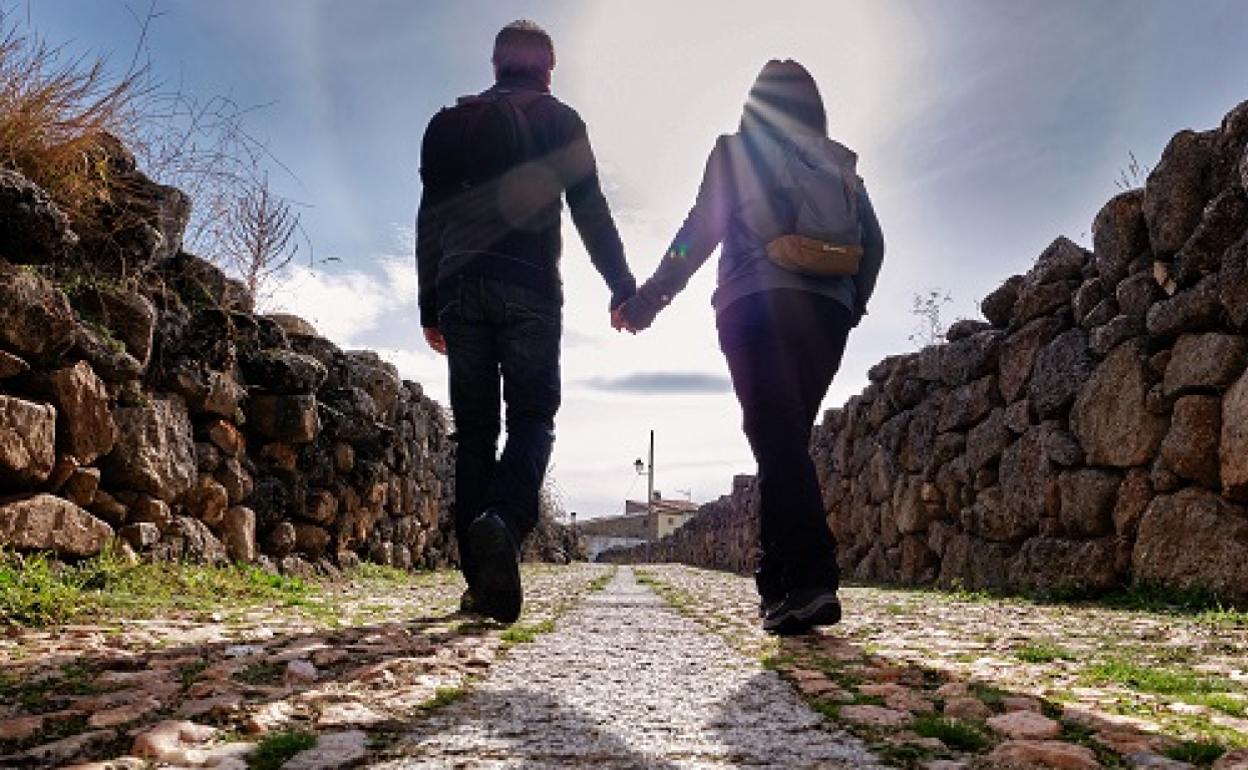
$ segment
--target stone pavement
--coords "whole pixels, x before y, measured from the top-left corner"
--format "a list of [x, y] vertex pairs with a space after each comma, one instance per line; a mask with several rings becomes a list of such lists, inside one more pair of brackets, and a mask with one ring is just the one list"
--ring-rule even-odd
[[879, 766], [857, 739], [824, 723], [775, 673], [765, 670], [757, 658], [746, 657], [696, 623], [679, 615], [624, 567], [602, 591], [592, 595], [562, 619], [555, 631], [515, 650], [461, 700], [420, 721], [388, 752], [402, 757], [375, 766], [391, 770], [426, 768], [688, 768], [755, 767], [800, 768], [869, 768]]
[[845, 614], [841, 624], [814, 634], [779, 640], [761, 633], [755, 614], [757, 600], [752, 579], [675, 565], [645, 565], [637, 574], [675, 607], [748, 655], [764, 659], [834, 723], [849, 729], [894, 766], [935, 770], [1022, 768], [1082, 770], [1129, 768], [1248, 770], [1248, 614], [1228, 610], [1180, 611], [1163, 604], [1119, 607], [1093, 602], [1044, 603], [972, 593], [850, 586], [841, 591]]
[[973, 594], [849, 586], [842, 593], [847, 616], [836, 628], [781, 641], [760, 633], [751, 579], [666, 564], [626, 568], [525, 566], [526, 607], [520, 622], [508, 629], [453, 614], [462, 582], [456, 573], [439, 572], [327, 582], [293, 605], [209, 607], [142, 617], [119, 614], [39, 629], [10, 626], [0, 634], [0, 768], [61, 767], [83, 770], [213, 767], [223, 770], [330, 770], [334, 768], [557, 768], [892, 767], [932, 770], [1134, 768], [1248, 770], [1248, 614], [1227, 609], [1199, 613], [1087, 603], [1046, 604]]

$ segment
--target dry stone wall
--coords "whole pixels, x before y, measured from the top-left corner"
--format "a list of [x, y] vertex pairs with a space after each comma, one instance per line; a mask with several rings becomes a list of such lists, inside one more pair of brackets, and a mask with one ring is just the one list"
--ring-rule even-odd
[[[849, 574], [868, 580], [1061, 594], [1103, 592], [1135, 581], [1200, 591], [1243, 604], [1248, 599], [1248, 120], [1248, 101], [1230, 112], [1217, 130], [1180, 132], [1172, 139], [1142, 188], [1113, 197], [1095, 217], [1091, 252], [1063, 237], [1051, 243], [1026, 274], [1012, 276], [981, 303], [985, 319], [953, 323], [945, 343], [885, 359], [870, 370], [868, 388], [825, 416], [811, 442], [842, 567]], [[709, 566], [749, 567], [749, 544], [741, 545], [740, 524], [703, 525], [649, 548], [647, 554]], [[641, 558], [640, 550], [617, 558]]]
[[[298, 317], [256, 314], [245, 287], [180, 247], [190, 205], [181, 192], [148, 181], [119, 142], [108, 142], [116, 186], [113, 206], [126, 226], [83, 228], [111, 234], [106, 244], [77, 236], [72, 222], [42, 192], [14, 170], [0, 170], [0, 547], [44, 551], [66, 558], [90, 556], [116, 538], [143, 556], [209, 562], [256, 562], [291, 572], [332, 571], [362, 559], [403, 568], [442, 566], [456, 559], [448, 506], [453, 492], [451, 435], [441, 407], [371, 351], [343, 351]], [[563, 558], [576, 550], [567, 532], [547, 521], [529, 547], [532, 558]]]

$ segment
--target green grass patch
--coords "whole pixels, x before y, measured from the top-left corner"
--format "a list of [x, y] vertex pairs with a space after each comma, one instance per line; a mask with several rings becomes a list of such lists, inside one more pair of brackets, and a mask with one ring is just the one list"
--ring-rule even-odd
[[414, 581], [413, 573], [395, 567], [367, 562], [362, 562], [348, 572], [350, 579], [366, 582], [377, 582], [395, 585], [404, 585]]
[[181, 668], [178, 673], [180, 682], [183, 689], [187, 689], [197, 680], [201, 673], [209, 667], [208, 661], [204, 660], [200, 660], [189, 664]]
[[1198, 694], [1190, 695], [1183, 698], [1188, 704], [1207, 706], [1228, 715], [1241, 718], [1248, 718], [1248, 700], [1235, 697], [1229, 693], [1214, 692], [1216, 693]]
[[110, 548], [97, 556], [74, 565], [56, 563], [39, 554], [0, 553], [0, 624], [38, 627], [66, 623], [80, 618], [111, 617], [145, 617], [172, 611], [207, 611], [225, 606], [236, 609], [242, 606], [275, 606], [298, 607], [313, 615], [333, 613], [330, 608], [317, 601], [313, 588], [300, 579], [265, 571], [250, 565], [204, 566], [165, 562], [131, 564]]
[[1015, 657], [1024, 662], [1039, 664], [1049, 663], [1060, 660], [1076, 660], [1075, 652], [1056, 644], [1045, 642], [1037, 642], [1025, 645], [1015, 650]]
[[768, 655], [762, 658], [761, 663], [762, 667], [767, 670], [781, 672], [793, 669], [796, 664], [796, 660], [792, 655], [775, 653]]
[[1164, 750], [1164, 754], [1169, 758], [1202, 766], [1208, 766], [1221, 757], [1225, 750], [1222, 746], [1214, 743], [1202, 741], [1185, 741]]
[[952, 749], [970, 752], [980, 752], [989, 746], [991, 741], [988, 735], [976, 725], [960, 720], [928, 714], [916, 716], [911, 726], [915, 733], [923, 737], [936, 738]]
[[933, 752], [924, 747], [908, 743], [887, 743], [880, 745], [872, 746], [880, 757], [893, 766], [902, 767], [914, 767], [919, 762], [933, 756]]
[[422, 705], [422, 708], [429, 710], [435, 709], [450, 705], [463, 698], [468, 692], [467, 688], [463, 686], [438, 687], [433, 697]]
[[272, 661], [261, 661], [249, 665], [236, 672], [233, 678], [247, 684], [257, 686], [265, 686], [279, 684], [285, 679], [286, 664]]
[[603, 591], [615, 576], [618, 568], [612, 568], [611, 570], [589, 581], [587, 589], [591, 592], [598, 592]]
[[970, 682], [967, 687], [973, 695], [982, 701], [991, 708], [1000, 711], [1003, 707], [1002, 702], [1007, 693], [989, 684], [981, 682]]
[[500, 635], [500, 639], [507, 644], [514, 644], [529, 643], [535, 640], [538, 635], [553, 631], [555, 627], [554, 621], [549, 619], [533, 624], [519, 624], [511, 626], [503, 631]]
[[1191, 671], [1148, 666], [1118, 659], [1111, 659], [1091, 665], [1084, 672], [1084, 677], [1091, 682], [1099, 684], [1111, 683], [1120, 685], [1136, 691], [1162, 695], [1186, 696], [1203, 693], [1211, 693], [1223, 689], [1224, 685], [1216, 680]]
[[278, 770], [291, 758], [300, 752], [314, 747], [318, 741], [314, 733], [298, 730], [289, 730], [271, 734], [265, 737], [246, 759], [249, 770]]

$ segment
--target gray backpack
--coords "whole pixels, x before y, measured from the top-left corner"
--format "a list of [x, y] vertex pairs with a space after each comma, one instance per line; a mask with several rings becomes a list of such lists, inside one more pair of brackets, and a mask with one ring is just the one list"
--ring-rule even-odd
[[786, 233], [768, 242], [766, 248], [769, 259], [779, 266], [797, 273], [825, 277], [857, 274], [863, 252], [858, 203], [860, 181], [855, 171], [856, 155], [840, 145], [828, 140], [813, 146], [803, 146], [787, 141], [783, 146], [784, 162], [774, 175], [775, 196], [788, 204], [789, 222]]

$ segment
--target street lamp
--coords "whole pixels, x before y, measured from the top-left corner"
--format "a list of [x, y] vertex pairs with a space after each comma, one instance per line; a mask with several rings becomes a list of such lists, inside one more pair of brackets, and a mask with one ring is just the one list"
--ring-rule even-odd
[[646, 503], [646, 511], [648, 520], [653, 518], [652, 516], [654, 508], [654, 431], [650, 430], [649, 458], [648, 464], [639, 458], [635, 460], [634, 465], [635, 472], [639, 475], [646, 475], [648, 479], [648, 491]]

